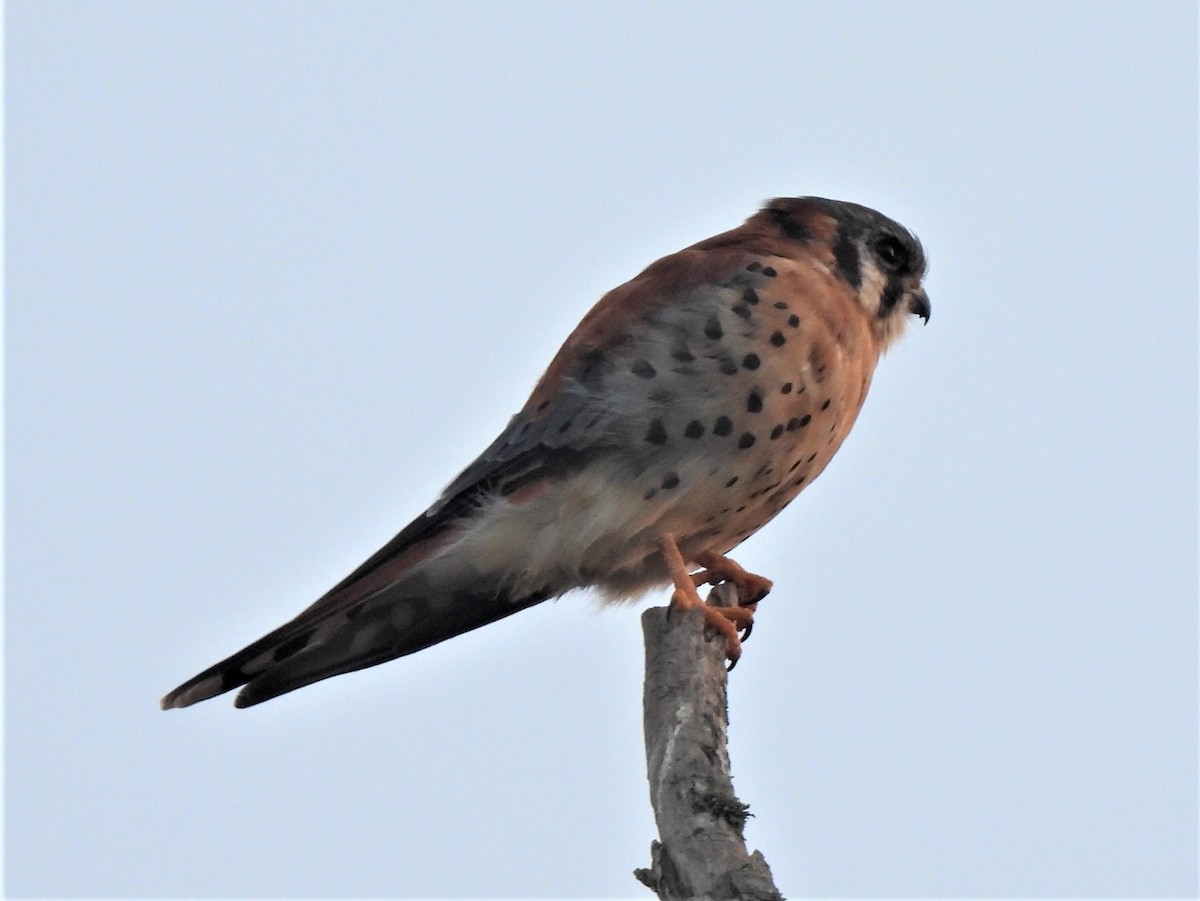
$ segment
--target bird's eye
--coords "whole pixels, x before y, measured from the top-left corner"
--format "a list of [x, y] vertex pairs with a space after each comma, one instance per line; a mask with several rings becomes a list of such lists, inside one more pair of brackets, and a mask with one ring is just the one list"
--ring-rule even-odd
[[876, 241], [873, 248], [877, 256], [887, 269], [895, 271], [903, 267], [908, 259], [908, 251], [896, 237], [889, 235], [884, 235]]

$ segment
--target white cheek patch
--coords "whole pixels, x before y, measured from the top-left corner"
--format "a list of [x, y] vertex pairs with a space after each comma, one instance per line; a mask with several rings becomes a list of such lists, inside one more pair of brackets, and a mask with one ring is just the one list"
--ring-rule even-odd
[[858, 291], [859, 302], [873, 318], [878, 315], [881, 299], [888, 280], [872, 262], [870, 251], [866, 248], [860, 248], [860, 285]]
[[908, 305], [907, 296], [902, 297], [896, 309], [881, 320], [879, 314], [882, 298], [888, 284], [888, 279], [876, 266], [868, 249], [860, 246], [860, 285], [858, 291], [858, 301], [875, 323], [875, 328], [880, 341], [880, 353], [886, 352], [889, 346], [903, 335], [908, 318], [905, 312]]

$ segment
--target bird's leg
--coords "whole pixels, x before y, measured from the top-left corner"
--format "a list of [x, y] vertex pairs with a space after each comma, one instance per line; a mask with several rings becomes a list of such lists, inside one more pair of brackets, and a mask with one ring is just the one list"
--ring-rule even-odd
[[737, 589], [740, 608], [728, 608], [728, 615], [743, 631], [740, 640], [745, 641], [752, 631], [754, 614], [757, 608], [757, 603], [767, 595], [773, 586], [773, 582], [765, 577], [748, 572], [732, 559], [714, 552], [705, 552], [697, 555], [695, 562], [704, 568], [691, 576], [695, 585], [714, 584], [726, 581], [733, 583]]
[[741, 655], [741, 642], [738, 635], [738, 625], [745, 614], [747, 622], [752, 611], [740, 608], [721, 608], [708, 605], [700, 597], [697, 590], [697, 583], [688, 569], [673, 535], [667, 533], [659, 539], [659, 548], [675, 588], [672, 597], [672, 607], [683, 610], [700, 608], [707, 623], [713, 626], [725, 639], [725, 652], [731, 670]]

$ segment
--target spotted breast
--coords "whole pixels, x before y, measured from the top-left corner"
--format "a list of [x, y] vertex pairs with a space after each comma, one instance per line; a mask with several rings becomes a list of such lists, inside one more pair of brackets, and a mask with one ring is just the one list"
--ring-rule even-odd
[[[858, 416], [881, 354], [901, 335], [910, 314], [929, 319], [924, 252], [913, 235], [883, 214], [856, 204], [802, 196], [772, 200], [741, 226], [664, 258], [601, 299], [564, 343], [522, 409], [488, 448], [450, 484], [441, 497], [366, 562], [291, 621], [168, 693], [163, 707], [181, 707], [243, 685], [237, 704], [245, 707], [325, 678], [402, 656], [576, 588], [593, 586], [612, 599], [634, 598], [655, 585], [674, 584], [676, 604], [699, 604], [695, 583], [729, 579], [752, 604], [772, 583], [740, 568], [724, 555], [777, 514], [828, 465]], [[736, 629], [746, 617], [706, 610], [706, 617], [726, 635], [730, 660], [740, 653]]]

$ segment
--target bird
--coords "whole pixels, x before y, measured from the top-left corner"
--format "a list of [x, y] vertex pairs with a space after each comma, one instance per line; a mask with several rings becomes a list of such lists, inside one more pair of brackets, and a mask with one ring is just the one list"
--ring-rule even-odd
[[[315, 682], [405, 656], [579, 588], [595, 588], [606, 601], [633, 601], [655, 587], [672, 587], [671, 610], [697, 608], [724, 639], [730, 667], [737, 662], [758, 601], [772, 588], [771, 580], [743, 569], [726, 555], [771, 520], [825, 469], [857, 420], [880, 356], [900, 337], [913, 316], [929, 322], [925, 251], [913, 232], [875, 210], [855, 203], [815, 197], [783, 197], [770, 200], [741, 225], [660, 259], [600, 299], [563, 343], [523, 406], [493, 442], [449, 484], [435, 502], [353, 572], [287, 623], [180, 685], [160, 700], [162, 709], [185, 707], [240, 687], [234, 706], [249, 707]], [[740, 605], [716, 608], [699, 599], [699, 585], [733, 582]]]

